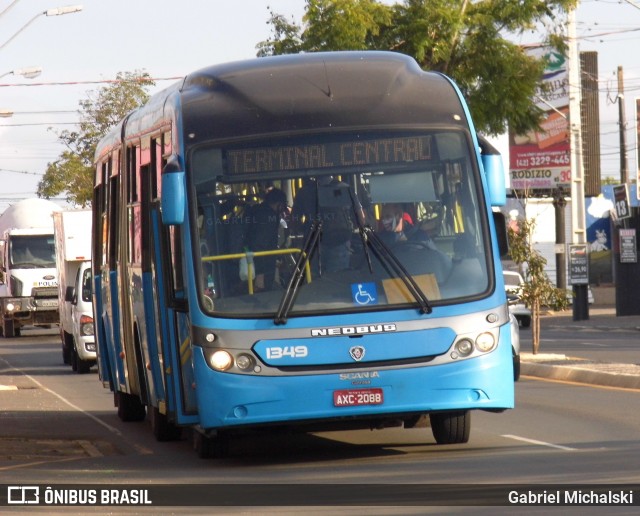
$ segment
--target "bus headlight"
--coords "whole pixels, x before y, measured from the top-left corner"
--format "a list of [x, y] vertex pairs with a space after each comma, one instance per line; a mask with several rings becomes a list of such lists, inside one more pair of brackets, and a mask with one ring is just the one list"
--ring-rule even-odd
[[494, 350], [498, 343], [496, 332], [492, 331], [486, 331], [478, 334], [471, 334], [459, 335], [457, 339], [450, 350], [450, 358], [454, 360], [459, 359], [464, 359], [482, 355], [490, 352]]
[[471, 354], [474, 348], [473, 343], [470, 339], [464, 338], [456, 342], [455, 347], [457, 354], [461, 357], [465, 357]]
[[496, 341], [494, 335], [490, 333], [486, 332], [479, 335], [476, 339], [476, 346], [480, 352], [487, 352], [493, 349], [495, 345]]
[[230, 353], [225, 350], [215, 350], [211, 355], [209, 359], [209, 363], [213, 369], [221, 371], [225, 371], [229, 369], [233, 364], [233, 358]]
[[7, 312], [12, 312], [19, 308], [14, 303], [10, 302], [8, 303], [7, 303], [5, 307]]
[[243, 353], [236, 356], [236, 366], [241, 370], [246, 371], [254, 368], [255, 362], [252, 356], [247, 354]]

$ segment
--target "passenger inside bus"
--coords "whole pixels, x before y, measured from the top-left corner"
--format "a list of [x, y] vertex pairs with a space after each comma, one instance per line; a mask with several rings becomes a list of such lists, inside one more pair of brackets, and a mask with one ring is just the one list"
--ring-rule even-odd
[[306, 239], [314, 220], [319, 219], [322, 223], [322, 230], [319, 260], [315, 260], [314, 268], [319, 272], [325, 272], [329, 273], [349, 269], [352, 251], [351, 246], [351, 240], [356, 226], [355, 213], [361, 213], [362, 209], [355, 193], [346, 183], [332, 176], [325, 176], [315, 180], [309, 180], [298, 192], [294, 201], [292, 213], [292, 220], [295, 229], [302, 232]]
[[381, 215], [378, 234], [386, 245], [391, 246], [407, 240], [407, 233], [411, 231], [412, 227], [412, 218], [403, 208], [399, 203], [388, 203], [382, 206]]
[[[287, 198], [284, 192], [277, 188], [272, 188], [265, 196], [263, 202], [251, 208], [250, 216], [245, 219], [249, 222], [245, 241], [245, 247], [247, 251], [255, 252], [262, 251], [275, 251], [278, 247], [281, 221], [287, 209]], [[274, 283], [276, 276], [277, 255], [255, 257], [253, 261], [255, 269], [255, 280], [254, 287], [256, 291], [270, 290], [274, 288]]]

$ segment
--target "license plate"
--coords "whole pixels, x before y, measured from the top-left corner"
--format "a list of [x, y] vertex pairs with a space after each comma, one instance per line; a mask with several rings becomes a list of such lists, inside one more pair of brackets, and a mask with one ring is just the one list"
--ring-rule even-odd
[[334, 406], [338, 407], [368, 405], [379, 405], [383, 403], [383, 389], [379, 388], [371, 388], [369, 389], [341, 390], [334, 391], [333, 396]]
[[57, 307], [58, 305], [58, 300], [56, 299], [44, 299], [42, 300], [37, 300], [36, 305], [43, 308]]

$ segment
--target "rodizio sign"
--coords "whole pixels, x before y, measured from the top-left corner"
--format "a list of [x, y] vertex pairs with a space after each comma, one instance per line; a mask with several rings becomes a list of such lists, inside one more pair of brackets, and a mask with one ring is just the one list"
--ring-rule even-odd
[[226, 151], [227, 163], [227, 173], [234, 175], [278, 171], [284, 171], [387, 164], [421, 161], [428, 161], [432, 159], [432, 136], [416, 136], [357, 141], [323, 143], [230, 150]]

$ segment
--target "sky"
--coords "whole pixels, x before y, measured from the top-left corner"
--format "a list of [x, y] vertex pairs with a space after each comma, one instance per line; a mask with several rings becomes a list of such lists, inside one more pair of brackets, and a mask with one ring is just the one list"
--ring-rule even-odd
[[[256, 57], [256, 44], [270, 37], [269, 12], [274, 11], [300, 22], [304, 13], [305, 0], [78, 0], [77, 4], [72, 0], [0, 0], [0, 112], [9, 110], [15, 114], [9, 118], [0, 118], [0, 212], [15, 201], [36, 196], [37, 185], [49, 162], [55, 161], [64, 150], [56, 135], [60, 131], [74, 128], [80, 101], [101, 88], [119, 72], [145, 71], [157, 80], [152, 93], [164, 88], [189, 72], [219, 63]], [[603, 176], [619, 177], [619, 107], [615, 101], [617, 93], [617, 68], [622, 65], [624, 74], [627, 155], [631, 178], [636, 176], [635, 98], [640, 96], [640, 61], [637, 56], [640, 40], [640, 0], [582, 0], [576, 13], [579, 51], [598, 51], [599, 70], [602, 170]], [[49, 9], [82, 4], [83, 11], [61, 16], [46, 16], [42, 14]], [[9, 72], [33, 66], [42, 68], [41, 75], [33, 79], [26, 79]], [[536, 41], [536, 34], [526, 34], [522, 42]]]

